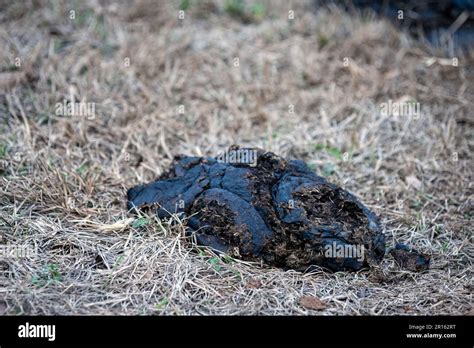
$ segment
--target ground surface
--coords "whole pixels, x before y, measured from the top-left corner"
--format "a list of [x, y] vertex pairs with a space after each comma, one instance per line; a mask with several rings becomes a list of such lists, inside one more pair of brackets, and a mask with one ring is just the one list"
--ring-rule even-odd
[[[82, 2], [0, 2], [0, 153], [2, 168], [0, 172], [0, 313], [15, 314], [389, 314], [472, 314], [473, 134], [474, 58], [460, 55], [455, 67], [452, 58], [422, 46], [396, 31], [387, 21], [347, 14], [334, 9], [315, 12], [310, 2], [261, 2], [245, 8], [223, 2], [135, 3]], [[303, 159], [324, 176], [352, 192], [381, 217], [389, 247], [401, 241], [433, 256], [430, 271], [421, 274], [399, 270], [389, 254], [378, 268], [357, 273], [327, 273], [320, 270], [305, 274], [217, 257], [185, 239], [182, 225], [143, 216], [136, 218], [125, 211], [125, 189], [151, 180], [165, 170], [175, 154], [213, 155], [233, 144], [262, 147], [285, 157]], [[62, 116], [55, 107], [65, 99], [95, 103], [94, 115]], [[422, 109], [418, 116], [381, 113], [380, 104], [391, 101], [417, 101]], [[179, 5], [186, 8], [185, 18], [178, 19]], [[288, 20], [288, 10], [294, 11], [294, 20]]]

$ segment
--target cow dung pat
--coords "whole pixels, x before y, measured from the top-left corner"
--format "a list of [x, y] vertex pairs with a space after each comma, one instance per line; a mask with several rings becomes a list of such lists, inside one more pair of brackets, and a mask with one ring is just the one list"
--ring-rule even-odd
[[238, 258], [254, 261], [262, 260], [267, 264], [287, 269], [307, 271], [318, 265], [333, 271], [356, 271], [382, 259], [385, 251], [385, 240], [378, 218], [352, 194], [312, 172], [302, 160], [285, 160], [275, 154], [258, 149], [242, 148], [234, 146], [227, 150], [225, 154], [215, 158], [205, 157], [177, 156], [168, 171], [151, 183], [134, 187], [128, 191], [128, 209], [154, 209], [161, 219], [173, 214], [182, 214], [186, 219], [188, 234], [194, 234], [198, 243]]
[[420, 272], [425, 271], [429, 269], [430, 259], [428, 255], [423, 254], [412, 248], [406, 245], [401, 243], [397, 243], [394, 248], [390, 250], [390, 254], [391, 254], [399, 266], [405, 269], [415, 272]]

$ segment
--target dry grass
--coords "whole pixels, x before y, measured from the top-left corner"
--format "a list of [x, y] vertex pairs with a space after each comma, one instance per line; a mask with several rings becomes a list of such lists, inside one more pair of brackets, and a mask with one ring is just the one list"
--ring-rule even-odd
[[[453, 67], [439, 52], [423, 47], [396, 31], [387, 21], [347, 14], [335, 9], [314, 11], [310, 2], [266, 2], [265, 16], [247, 24], [226, 14], [224, 2], [192, 2], [183, 21], [178, 18], [178, 3], [79, 1], [29, 1], [0, 4], [0, 153], [2, 168], [0, 179], [0, 225], [2, 253], [0, 257], [0, 313], [15, 314], [376, 314], [472, 314], [473, 136], [474, 68], [472, 55], [459, 56], [459, 67]], [[334, 181], [353, 192], [381, 216], [390, 248], [396, 241], [405, 242], [432, 256], [432, 270], [418, 275], [398, 268], [389, 254], [377, 269], [356, 273], [298, 273], [217, 257], [208, 250], [195, 246], [184, 237], [182, 224], [148, 217], [135, 218], [125, 211], [125, 189], [154, 178], [166, 168], [174, 154], [213, 155], [233, 143], [262, 147], [284, 156], [303, 159]], [[380, 115], [379, 103], [413, 97], [422, 105], [420, 117]], [[95, 102], [95, 118], [55, 115], [55, 104], [64, 100]], [[317, 296], [327, 305], [317, 312], [299, 304], [303, 295]], [[14, 246], [29, 253], [18, 258], [6, 254]], [[15, 57], [21, 57], [21, 68], [14, 69]], [[289, 10], [295, 10], [295, 20], [286, 19]], [[70, 9], [76, 10], [76, 20], [69, 20]], [[238, 56], [239, 67], [232, 65]]]

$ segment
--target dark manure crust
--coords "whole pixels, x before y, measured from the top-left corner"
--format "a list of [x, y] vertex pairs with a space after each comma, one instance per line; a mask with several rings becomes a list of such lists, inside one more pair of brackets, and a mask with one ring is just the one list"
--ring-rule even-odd
[[198, 243], [246, 260], [262, 260], [267, 264], [287, 269], [306, 271], [318, 265], [333, 271], [357, 271], [381, 260], [385, 251], [385, 240], [378, 218], [353, 195], [312, 172], [304, 162], [296, 160], [287, 161], [270, 152], [233, 146], [227, 152], [255, 151], [255, 161], [251, 163], [232, 161], [223, 162], [220, 158], [177, 156], [169, 170], [151, 183], [134, 187], [128, 191], [128, 209], [154, 207], [161, 218], [173, 213], [179, 213], [187, 217], [187, 224], [190, 234], [194, 234]]

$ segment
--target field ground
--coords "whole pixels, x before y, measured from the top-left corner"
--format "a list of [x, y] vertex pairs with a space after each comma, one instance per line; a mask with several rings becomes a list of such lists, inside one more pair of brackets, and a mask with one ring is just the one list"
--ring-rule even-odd
[[[316, 10], [311, 2], [272, 1], [248, 2], [244, 9], [235, 1], [128, 2], [82, 1], [0, 1], [0, 233], [0, 314], [236, 314], [319, 315], [400, 314], [472, 314], [473, 145], [474, 57], [465, 53], [454, 59], [398, 32], [388, 21], [365, 15], [348, 14], [335, 8]], [[125, 211], [125, 191], [132, 186], [151, 180], [166, 169], [175, 154], [215, 155], [232, 144], [259, 146], [286, 157], [304, 159], [318, 172], [357, 195], [382, 218], [388, 248], [401, 241], [431, 255], [431, 270], [422, 274], [401, 270], [389, 254], [377, 268], [357, 273], [328, 273], [321, 270], [305, 274], [219, 257], [185, 239], [183, 225], [144, 216], [136, 218]], [[381, 114], [380, 104], [391, 101], [419, 103], [422, 112], [418, 115]], [[58, 114], [57, 104], [64, 100], [94, 103], [94, 114], [69, 116]], [[179, 18], [179, 6], [186, 8], [184, 20]], [[288, 19], [288, 10], [294, 11], [294, 19]]]

